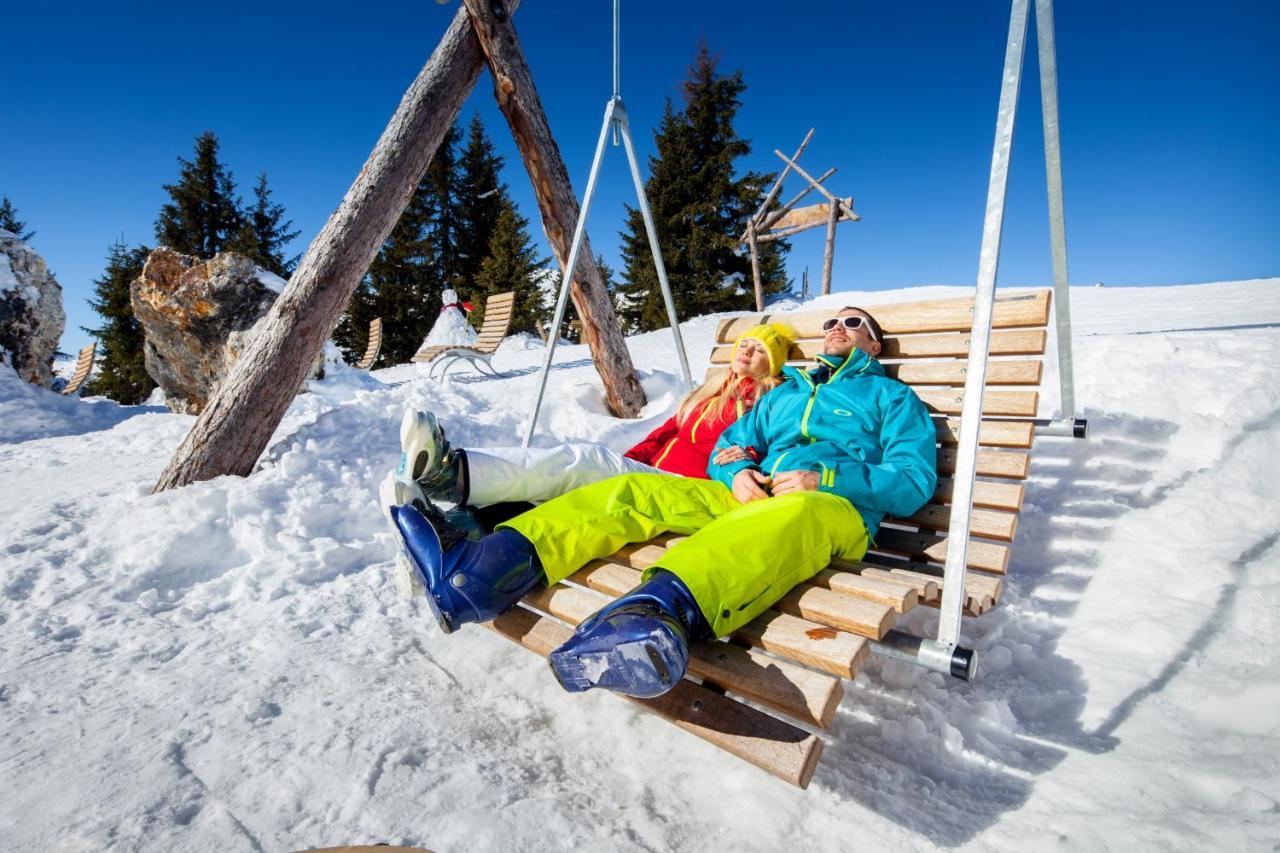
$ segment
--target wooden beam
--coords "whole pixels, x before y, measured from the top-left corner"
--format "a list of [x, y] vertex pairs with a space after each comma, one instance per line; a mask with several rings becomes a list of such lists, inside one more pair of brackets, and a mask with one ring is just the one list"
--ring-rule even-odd
[[[754, 218], [758, 232], [765, 231], [773, 227], [776, 222], [792, 209], [795, 205], [812, 191], [813, 187], [808, 185], [785, 204], [761, 217]], [[819, 184], [823, 183], [828, 178], [836, 173], [837, 169], [833, 167], [829, 169], [816, 179]], [[745, 230], [739, 240], [740, 244], [746, 240]]]
[[824, 187], [792, 160], [783, 155], [781, 151], [775, 149], [775, 154], [786, 163], [798, 174], [811, 184], [818, 192], [827, 197], [828, 201], [838, 206], [850, 220], [856, 221], [860, 220], [860, 216], [853, 211], [851, 203], [847, 204]]
[[[226, 474], [249, 475], [340, 318], [352, 294], [394, 226], [473, 87], [485, 62], [465, 12], [460, 9], [431, 57], [410, 86], [344, 198], [305, 253], [291, 279], [262, 322], [259, 332], [219, 385], [154, 486], [156, 492]], [[520, 0], [507, 0], [506, 15], [514, 11]]]
[[756, 309], [762, 312], [764, 306], [763, 289], [758, 246], [754, 224], [749, 222], [747, 228], [748, 241], [751, 263]]
[[[463, 0], [495, 84], [495, 97], [510, 127], [533, 186], [547, 239], [562, 269], [566, 268], [570, 244], [580, 210], [566, 168], [550, 129], [510, 15], [503, 12], [500, 4], [478, 0]], [[583, 326], [583, 341], [590, 347], [593, 361], [602, 380], [609, 409], [620, 418], [635, 418], [646, 402], [609, 295], [596, 265], [595, 255], [584, 234], [572, 279], [571, 295]]]
[[836, 227], [840, 217], [840, 208], [833, 202], [828, 204], [827, 230], [824, 248], [824, 261], [822, 279], [822, 295], [829, 295], [831, 291], [833, 264], [835, 243]]
[[[789, 167], [784, 167], [755, 213], [750, 219], [755, 222], [761, 218], [781, 187], [789, 171]], [[806, 148], [816, 129], [810, 129], [793, 155], [793, 160], [798, 159]]]

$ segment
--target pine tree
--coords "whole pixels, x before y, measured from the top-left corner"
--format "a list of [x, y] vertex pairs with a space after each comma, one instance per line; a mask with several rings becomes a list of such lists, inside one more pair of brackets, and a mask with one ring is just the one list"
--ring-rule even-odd
[[511, 332], [535, 332], [546, 313], [537, 274], [547, 265], [548, 259], [538, 257], [527, 229], [528, 221], [519, 215], [510, 199], [503, 198], [503, 203], [488, 247], [488, 251], [476, 279], [480, 295], [486, 298], [494, 294], [511, 291], [515, 292], [511, 320]]
[[241, 214], [242, 224], [235, 238], [226, 247], [250, 257], [258, 266], [281, 277], [288, 277], [296, 265], [299, 255], [287, 259], [283, 248], [298, 236], [299, 231], [289, 231], [293, 221], [284, 219], [285, 211], [283, 206], [270, 200], [272, 193], [268, 186], [266, 173], [262, 172], [254, 189], [255, 202], [253, 207]]
[[[686, 318], [714, 312], [750, 309], [753, 305], [750, 257], [737, 242], [758, 202], [761, 189], [772, 181], [772, 175], [747, 172], [735, 178], [734, 162], [750, 152], [749, 142], [739, 137], [732, 125], [746, 87], [740, 70], [727, 77], [716, 73], [716, 59], [702, 41], [682, 88], [685, 107], [676, 111], [669, 98], [655, 138], [658, 155], [650, 158], [646, 190], [679, 318]], [[628, 207], [627, 231], [621, 235], [625, 282], [616, 289], [623, 317], [631, 329], [650, 330], [669, 325], [640, 210]], [[766, 294], [781, 293], [790, 287], [783, 270], [785, 240], [760, 245], [762, 277]]]
[[98, 329], [81, 328], [99, 340], [98, 362], [99, 372], [87, 387], [85, 393], [104, 395], [123, 404], [138, 404], [147, 397], [156, 384], [146, 372], [144, 365], [144, 333], [131, 308], [130, 286], [141, 274], [150, 250], [145, 245], [131, 249], [120, 239], [108, 249], [107, 266], [102, 276], [94, 282], [95, 299], [90, 299], [90, 305], [105, 321]]
[[26, 231], [26, 222], [19, 220], [17, 211], [8, 197], [4, 196], [0, 202], [0, 228], [16, 235], [24, 242], [32, 239], [36, 235], [35, 231]]
[[159, 243], [184, 254], [207, 259], [226, 249], [240, 233], [244, 219], [231, 171], [218, 161], [219, 142], [213, 132], [207, 131], [196, 139], [194, 161], [187, 161], [179, 156], [180, 172], [177, 183], [163, 186], [171, 199], [162, 209], [155, 225], [155, 236]]
[[504, 159], [496, 154], [479, 117], [474, 115], [469, 125], [467, 141], [458, 162], [459, 169], [456, 186], [457, 256], [456, 272], [449, 280], [460, 293], [470, 294], [476, 278], [489, 251], [489, 245], [507, 197], [507, 188], [498, 178]]

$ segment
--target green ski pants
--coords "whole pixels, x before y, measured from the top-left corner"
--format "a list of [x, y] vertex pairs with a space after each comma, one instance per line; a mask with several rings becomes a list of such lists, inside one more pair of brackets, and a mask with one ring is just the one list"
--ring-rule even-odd
[[645, 541], [667, 531], [690, 537], [672, 546], [644, 577], [660, 569], [675, 573], [691, 591], [716, 636], [726, 635], [754, 619], [794, 586], [824, 569], [832, 558], [860, 559], [865, 553], [869, 539], [859, 513], [846, 499], [826, 492], [806, 491], [740, 504], [721, 482], [656, 474], [626, 474], [579, 488], [499, 525], [516, 530], [533, 543], [550, 585], [561, 581], [593, 559], [609, 555], [628, 543]]

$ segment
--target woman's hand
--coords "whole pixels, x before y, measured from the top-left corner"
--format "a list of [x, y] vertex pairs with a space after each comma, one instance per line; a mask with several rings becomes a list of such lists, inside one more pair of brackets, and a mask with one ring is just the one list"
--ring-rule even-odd
[[772, 495], [777, 496], [793, 492], [808, 491], [817, 491], [821, 482], [818, 472], [794, 470], [784, 472], [773, 477]]
[[734, 496], [740, 503], [744, 504], [769, 497], [768, 488], [771, 479], [762, 472], [754, 469], [748, 468], [737, 473], [732, 482], [732, 489]]
[[714, 465], [723, 465], [735, 461], [745, 460], [750, 458], [749, 454], [742, 448], [735, 446], [729, 446], [718, 451], [713, 458]]

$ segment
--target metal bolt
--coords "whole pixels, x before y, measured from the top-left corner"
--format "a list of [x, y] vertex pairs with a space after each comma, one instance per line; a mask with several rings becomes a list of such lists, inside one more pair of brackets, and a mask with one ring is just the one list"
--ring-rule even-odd
[[701, 700], [695, 700], [692, 704], [692, 710], [699, 713], [702, 709], [703, 704]]
[[467, 580], [466, 575], [462, 573], [458, 573], [450, 581], [453, 586], [460, 588], [466, 584]]

